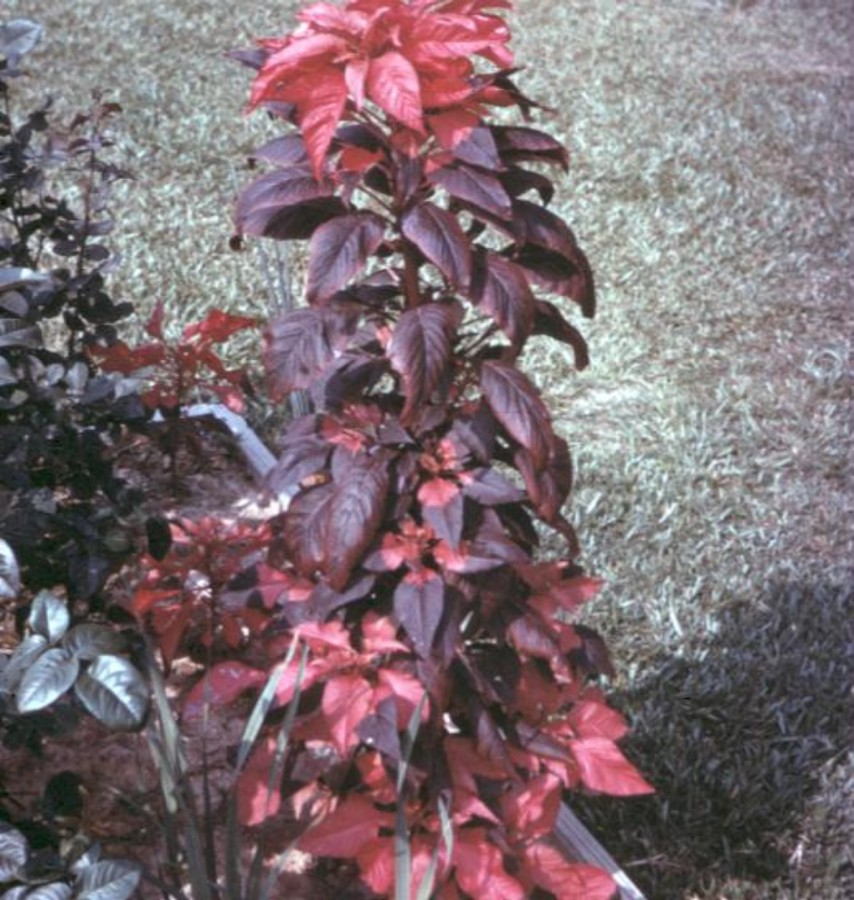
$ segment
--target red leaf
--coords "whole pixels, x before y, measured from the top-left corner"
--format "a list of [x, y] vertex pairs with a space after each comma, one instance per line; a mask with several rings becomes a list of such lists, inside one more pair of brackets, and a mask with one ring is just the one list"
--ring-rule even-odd
[[472, 264], [469, 240], [464, 233], [455, 215], [429, 202], [424, 202], [412, 207], [402, 218], [401, 226], [404, 236], [414, 244], [429, 261], [433, 263], [452, 285], [464, 290], [470, 282]]
[[184, 702], [184, 715], [191, 717], [200, 714], [206, 701], [213, 706], [220, 706], [230, 703], [245, 691], [263, 685], [269, 676], [263, 670], [255, 669], [236, 660], [214, 664], [194, 686], [186, 696]]
[[233, 315], [215, 308], [210, 310], [200, 322], [188, 325], [183, 331], [182, 339], [189, 340], [198, 335], [202, 341], [213, 343], [221, 343], [239, 331], [258, 326], [258, 320], [250, 317]]
[[554, 894], [557, 900], [613, 900], [616, 893], [616, 884], [608, 873], [601, 869], [589, 865], [569, 861], [556, 847], [544, 842], [536, 842], [524, 848], [526, 867], [532, 880], [537, 886]]
[[369, 712], [373, 704], [373, 687], [359, 675], [339, 675], [328, 680], [325, 686], [321, 704], [324, 717], [330, 734], [341, 756], [346, 757], [350, 749], [359, 743], [357, 728], [359, 724]]
[[369, 798], [358, 794], [350, 794], [316, 826], [299, 839], [299, 848], [304, 852], [319, 856], [342, 858], [355, 858], [367, 843], [378, 836], [380, 828], [390, 827], [393, 822], [393, 815], [377, 810]]
[[299, 121], [314, 176], [319, 179], [322, 174], [326, 155], [345, 107], [347, 96], [347, 88], [343, 73], [336, 68], [329, 67], [319, 72], [312, 72], [307, 77], [310, 87], [310, 96], [305, 100], [298, 103]]
[[145, 325], [146, 332], [151, 336], [161, 341], [164, 339], [163, 329], [164, 313], [164, 302], [161, 300], [156, 303], [154, 310]]
[[494, 415], [511, 437], [530, 452], [535, 466], [540, 469], [546, 465], [555, 440], [551, 427], [549, 413], [536, 388], [524, 374], [511, 365], [496, 361], [487, 361], [481, 367], [481, 386], [486, 401]]
[[577, 765], [582, 783], [590, 790], [617, 796], [623, 796], [653, 793], [654, 789], [625, 757], [613, 741], [599, 736], [569, 741], [569, 747]]
[[401, 315], [392, 335], [387, 352], [391, 365], [402, 377], [406, 402], [399, 419], [404, 426], [409, 424], [414, 414], [431, 395], [436, 388], [447, 366], [450, 353], [450, 335], [461, 314], [459, 305], [446, 303], [430, 303], [406, 311]]
[[259, 742], [252, 752], [244, 769], [237, 778], [236, 793], [238, 817], [241, 824], [250, 826], [259, 824], [278, 812], [281, 804], [281, 792], [279, 784], [274, 784], [271, 791], [269, 787], [270, 775], [275, 760], [276, 740], [272, 737], [267, 737]]
[[363, 268], [367, 259], [381, 243], [385, 229], [384, 220], [374, 213], [366, 212], [337, 217], [317, 228], [310, 240], [307, 281], [307, 299], [310, 304], [321, 302], [343, 287], [349, 279]]
[[604, 703], [582, 699], [576, 702], [572, 707], [567, 717], [568, 722], [579, 738], [601, 737], [611, 741], [616, 741], [622, 738], [628, 731], [628, 727], [621, 714]]
[[408, 634], [417, 653], [422, 657], [429, 656], [435, 634], [443, 615], [445, 598], [445, 587], [442, 579], [435, 571], [424, 569], [419, 572], [409, 572], [399, 583], [394, 593], [393, 600], [395, 617]]
[[[377, 670], [377, 685], [374, 697], [374, 705], [378, 705], [383, 700], [390, 696], [394, 698], [398, 723], [402, 731], [406, 727], [425, 693], [425, 688], [417, 678], [405, 671], [383, 667]], [[421, 721], [426, 722], [429, 718], [429, 702], [425, 702], [422, 708]]]
[[526, 614], [514, 620], [507, 629], [508, 639], [523, 657], [542, 659], [549, 663], [557, 680], [568, 683], [572, 678], [561, 651], [560, 645], [551, 631], [539, 617], [533, 614]]
[[547, 836], [553, 831], [561, 801], [562, 781], [553, 774], [545, 774], [532, 779], [522, 785], [518, 785], [501, 797], [505, 820], [515, 833], [512, 838], [526, 840]]
[[396, 51], [388, 51], [381, 56], [371, 59], [366, 84], [367, 96], [394, 119], [417, 132], [423, 132], [421, 101], [418, 75], [408, 59]]
[[532, 331], [534, 319], [534, 297], [523, 268], [493, 253], [484, 252], [475, 256], [475, 267], [471, 287], [471, 297], [474, 303], [480, 306], [490, 315], [509, 338], [514, 348], [518, 352]]
[[453, 861], [455, 865], [455, 878], [461, 889], [472, 898], [499, 897], [503, 900], [524, 900], [525, 893], [520, 883], [504, 870], [501, 850], [489, 841], [486, 830], [482, 828], [459, 829], [453, 847]]
[[355, 858], [358, 864], [361, 880], [376, 894], [383, 897], [391, 895], [394, 891], [395, 869], [395, 851], [392, 837], [376, 837], [362, 845]]
[[362, 646], [366, 654], [376, 654], [380, 655], [398, 652], [409, 652], [409, 648], [396, 638], [397, 626], [388, 616], [380, 616], [372, 611], [368, 611], [361, 620]]

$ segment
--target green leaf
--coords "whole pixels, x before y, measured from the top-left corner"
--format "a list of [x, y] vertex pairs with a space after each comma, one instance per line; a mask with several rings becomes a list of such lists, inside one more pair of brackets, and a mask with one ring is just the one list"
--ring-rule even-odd
[[28, 845], [25, 836], [14, 828], [0, 821], [0, 883], [8, 882], [13, 879], [26, 862], [28, 851]]
[[79, 662], [64, 649], [54, 648], [44, 652], [23, 676], [17, 691], [17, 706], [19, 711], [23, 713], [33, 712], [45, 708], [55, 701], [73, 685], [79, 673]]
[[91, 667], [80, 675], [75, 687], [78, 697], [91, 714], [108, 727], [118, 730], [132, 730], [142, 727], [147, 712], [149, 699], [149, 688], [142, 674], [125, 658], [109, 654], [105, 654], [97, 657]]
[[50, 591], [44, 590], [38, 593], [33, 601], [28, 623], [32, 631], [43, 636], [52, 644], [60, 640], [67, 630], [70, 623], [70, 616], [66, 604]]
[[48, 642], [42, 635], [30, 635], [21, 642], [10, 657], [6, 666], [0, 676], [0, 692], [7, 693], [13, 693], [16, 689], [26, 671], [48, 646]]
[[136, 863], [125, 860], [104, 860], [91, 866], [84, 871], [77, 884], [76, 900], [127, 900], [136, 889], [141, 877], [141, 867]]
[[73, 627], [63, 638], [61, 643], [64, 648], [79, 660], [88, 661], [94, 660], [98, 655], [119, 653], [126, 649], [126, 640], [122, 635], [105, 625], [94, 623], [85, 623]]

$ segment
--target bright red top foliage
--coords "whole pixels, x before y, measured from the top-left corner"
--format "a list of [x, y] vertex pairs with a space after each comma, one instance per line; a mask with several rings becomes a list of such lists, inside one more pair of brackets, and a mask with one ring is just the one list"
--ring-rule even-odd
[[457, 144], [477, 124], [486, 105], [513, 103], [512, 96], [489, 80], [477, 80], [472, 57], [480, 57], [501, 68], [510, 68], [514, 58], [506, 46], [510, 35], [504, 20], [486, 10], [511, 6], [506, 0], [351, 0], [343, 9], [323, 2], [313, 4], [299, 14], [303, 26], [287, 37], [260, 42], [270, 53], [253, 84], [250, 109], [265, 101], [294, 104], [315, 177], [321, 177], [326, 153], [340, 121], [370, 102], [398, 126], [397, 146], [415, 151], [433, 135], [441, 146]]

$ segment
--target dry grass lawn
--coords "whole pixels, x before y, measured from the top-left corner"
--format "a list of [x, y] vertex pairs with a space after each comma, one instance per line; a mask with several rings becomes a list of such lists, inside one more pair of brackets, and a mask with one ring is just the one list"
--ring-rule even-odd
[[[612, 694], [635, 724], [627, 750], [659, 789], [653, 800], [586, 800], [581, 813], [651, 898], [840, 900], [854, 896], [854, 637], [854, 486], [852, 482], [852, 249], [854, 106], [850, 0], [521, 0], [514, 28], [523, 89], [555, 107], [541, 124], [569, 144], [574, 165], [557, 202], [575, 228], [597, 271], [601, 314], [585, 327], [594, 360], [589, 372], [574, 374], [563, 351], [544, 342], [531, 349], [530, 364], [575, 452], [579, 480], [571, 515], [580, 528], [588, 566], [608, 578], [608, 588], [588, 616], [608, 636], [620, 674]], [[4, 0], [3, 16], [28, 16], [46, 25], [46, 42], [31, 59], [33, 93], [51, 92], [61, 110], [82, 106], [93, 86], [107, 89], [124, 105], [119, 143], [137, 181], [124, 190], [117, 241], [125, 258], [112, 292], [145, 310], [159, 296], [181, 323], [212, 304], [263, 315], [269, 299], [257, 252], [229, 252], [230, 216], [236, 190], [246, 179], [244, 155], [268, 133], [263, 116], [242, 116], [249, 78], [223, 51], [290, 27], [295, 3], [254, 0]], [[297, 285], [300, 259], [291, 257]]]

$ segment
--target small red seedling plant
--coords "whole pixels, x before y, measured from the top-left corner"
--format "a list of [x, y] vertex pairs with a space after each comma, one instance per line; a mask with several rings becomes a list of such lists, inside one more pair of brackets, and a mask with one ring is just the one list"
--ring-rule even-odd
[[89, 351], [102, 370], [137, 377], [149, 386], [141, 394], [144, 403], [151, 411], [160, 413], [167, 422], [166, 448], [170, 460], [173, 482], [177, 482], [177, 454], [181, 433], [181, 413], [189, 403], [213, 398], [235, 413], [243, 413], [245, 406], [245, 389], [248, 384], [247, 372], [242, 368], [229, 368], [215, 348], [240, 332], [259, 325], [255, 318], [230, 314], [217, 309], [210, 310], [201, 321], [185, 326], [178, 342], [169, 342], [164, 330], [164, 303], [160, 301], [144, 327], [151, 340], [134, 347], [120, 340], [107, 347], [94, 347]]
[[[605, 646], [596, 632], [575, 623], [577, 610], [600, 586], [578, 567], [576, 534], [562, 512], [572, 485], [571, 455], [535, 385], [518, 364], [531, 337], [544, 336], [568, 345], [579, 369], [587, 365], [587, 345], [565, 312], [569, 304], [592, 317], [595, 291], [590, 267], [569, 226], [548, 207], [555, 190], [548, 169], [568, 169], [567, 151], [557, 140], [527, 122], [538, 106], [517, 88], [502, 0], [351, 0], [342, 7], [316, 2], [301, 12], [298, 30], [237, 55], [257, 71], [250, 100], [291, 127], [254, 154], [271, 168], [243, 190], [236, 209], [237, 234], [309, 242], [304, 308], [276, 316], [266, 330], [266, 365], [273, 397], [308, 389], [317, 410], [289, 424], [268, 487], [291, 503], [275, 520], [268, 556], [226, 591], [230, 603], [264, 607], [270, 614], [259, 637], [269, 668], [279, 663], [296, 635], [309, 650], [306, 662], [283, 667], [273, 705], [284, 706], [301, 690], [282, 781], [269, 782], [276, 732], [261, 741], [238, 783], [241, 820], [256, 826], [286, 803], [315, 822], [299, 845], [311, 854], [355, 860], [364, 882], [379, 896], [504, 897], [607, 898], [616, 890], [607, 872], [565, 859], [550, 840], [562, 798], [574, 789], [628, 796], [652, 790], [616, 746], [627, 727], [592, 681], [612, 669]], [[217, 662], [186, 700], [189, 713], [206, 697], [222, 703], [266, 681], [265, 666]], [[566, 538], [566, 560], [539, 559], [537, 520]], [[526, 124], [505, 124], [514, 107]]]

